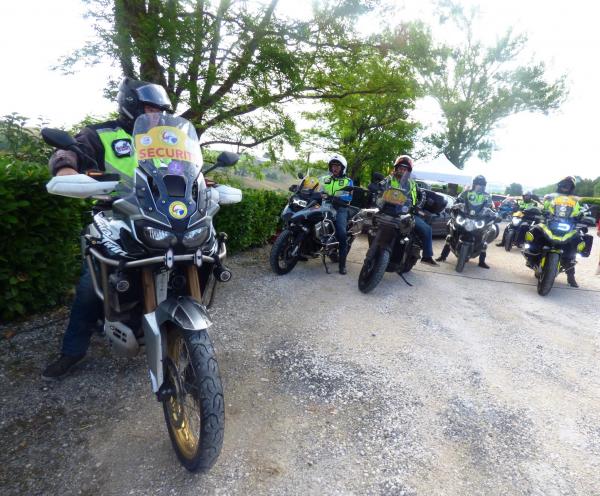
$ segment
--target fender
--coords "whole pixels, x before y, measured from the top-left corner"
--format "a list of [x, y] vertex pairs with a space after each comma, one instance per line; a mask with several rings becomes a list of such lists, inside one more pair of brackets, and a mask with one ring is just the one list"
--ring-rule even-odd
[[208, 313], [204, 306], [191, 297], [185, 297], [169, 298], [160, 303], [156, 310], [143, 316], [142, 323], [147, 357], [153, 392], [157, 393], [164, 380], [163, 361], [166, 355], [166, 335], [163, 326], [166, 322], [171, 322], [179, 328], [192, 331], [206, 329], [213, 324]]

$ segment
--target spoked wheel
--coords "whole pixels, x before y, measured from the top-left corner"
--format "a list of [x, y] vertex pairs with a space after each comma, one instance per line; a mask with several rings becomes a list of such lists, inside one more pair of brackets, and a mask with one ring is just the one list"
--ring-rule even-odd
[[184, 467], [192, 472], [207, 471], [215, 462], [222, 448], [224, 429], [224, 406], [222, 385], [213, 346], [206, 330], [190, 331], [173, 328], [167, 332], [167, 360], [165, 360], [165, 381], [173, 393], [163, 403], [164, 415], [173, 447], [179, 460]]
[[509, 230], [506, 234], [505, 243], [504, 242], [504, 247], [507, 252], [510, 252], [512, 248], [514, 235], [514, 231], [513, 230]]
[[298, 261], [298, 257], [291, 254], [295, 247], [293, 233], [289, 230], [286, 229], [281, 232], [272, 247], [270, 255], [270, 264], [272, 269], [276, 274], [281, 275], [287, 274], [289, 272], [294, 268]]
[[546, 296], [552, 288], [555, 279], [558, 274], [559, 269], [560, 255], [557, 253], [547, 253], [544, 265], [538, 278], [537, 289], [539, 295]]
[[390, 252], [386, 250], [380, 250], [377, 254], [370, 258], [365, 259], [359, 276], [358, 283], [359, 290], [364, 293], [367, 293], [373, 290], [379, 283], [383, 277], [389, 262], [390, 256]]
[[457, 261], [456, 268], [455, 267], [456, 272], [461, 273], [463, 270], [466, 263], [468, 259], [468, 254], [469, 246], [464, 244], [463, 243], [460, 247], [460, 248]]

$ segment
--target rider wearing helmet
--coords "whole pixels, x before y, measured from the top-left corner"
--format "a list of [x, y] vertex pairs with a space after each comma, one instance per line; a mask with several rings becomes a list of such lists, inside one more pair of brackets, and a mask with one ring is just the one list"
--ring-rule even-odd
[[[493, 202], [490, 194], [485, 191], [487, 185], [487, 181], [483, 175], [478, 175], [473, 179], [471, 188], [462, 192], [457, 199], [455, 205], [463, 204], [467, 204], [477, 208], [483, 213], [486, 208], [488, 213], [492, 211]], [[489, 269], [490, 267], [485, 263], [487, 245], [485, 242], [479, 256], [479, 267]], [[450, 251], [450, 245], [448, 239], [443, 248], [441, 255], [435, 260], [440, 261], [445, 261]]]
[[[581, 214], [581, 206], [578, 200], [574, 195], [576, 184], [575, 178], [571, 176], [567, 176], [557, 183], [556, 193], [544, 197], [544, 210], [547, 215], [554, 215], [555, 207], [554, 200], [560, 197], [571, 196], [574, 201], [574, 205], [570, 213], [570, 218], [578, 218]], [[524, 253], [529, 260], [536, 257], [539, 253], [543, 242], [543, 237], [540, 226], [536, 225], [531, 228], [527, 234], [527, 238], [529, 246]], [[564, 259], [575, 259], [578, 245], [582, 240], [580, 236], [576, 235], [571, 240], [566, 246], [564, 253]], [[572, 287], [578, 287], [575, 277], [575, 263], [574, 265], [566, 270], [568, 284]]]
[[[393, 173], [382, 182], [383, 187], [391, 187], [404, 190], [408, 199], [409, 199], [413, 206], [418, 207], [424, 204], [426, 200], [426, 193], [417, 186], [415, 181], [411, 177], [414, 163], [412, 158], [408, 155], [400, 155], [395, 159]], [[434, 266], [439, 266], [433, 259], [432, 234], [431, 226], [419, 215], [414, 215], [415, 231], [422, 243], [423, 247], [423, 254], [421, 262]]]
[[[522, 218], [522, 222], [518, 227], [515, 238], [515, 242], [518, 247], [522, 247], [527, 227], [533, 223], [535, 219], [535, 215], [527, 215], [526, 212], [528, 209], [541, 206], [534, 198], [532, 191], [527, 191], [522, 195], [522, 199], [517, 200], [517, 207], [516, 211], [520, 211], [525, 213]], [[501, 241], [495, 245], [504, 247], [508, 225], [505, 229]]]
[[351, 191], [345, 191], [344, 188], [353, 186], [353, 180], [346, 176], [347, 162], [345, 158], [340, 154], [335, 153], [328, 159], [328, 167], [330, 174], [320, 178], [320, 183], [323, 190], [327, 195], [334, 197], [333, 204], [336, 210], [335, 223], [336, 235], [339, 245], [339, 274], [347, 274], [346, 264], [346, 260], [348, 248], [347, 239], [348, 206], [352, 198]]
[[[167, 94], [163, 87], [152, 83], [125, 78], [121, 83], [117, 98], [119, 116], [117, 120], [86, 126], [74, 137], [82, 151], [96, 162], [100, 170], [120, 174], [123, 179], [127, 176], [131, 176], [136, 164], [133, 149], [132, 135], [135, 119], [143, 114], [164, 111], [171, 111], [171, 103]], [[63, 338], [61, 356], [43, 371], [42, 378], [48, 380], [55, 380], [67, 374], [71, 368], [85, 356], [95, 324], [102, 315], [102, 303], [96, 296], [87, 264], [84, 264], [72, 306], [68, 325]], [[53, 175], [70, 175], [85, 172], [96, 167], [87, 157], [78, 157], [72, 150], [56, 150], [48, 162]]]

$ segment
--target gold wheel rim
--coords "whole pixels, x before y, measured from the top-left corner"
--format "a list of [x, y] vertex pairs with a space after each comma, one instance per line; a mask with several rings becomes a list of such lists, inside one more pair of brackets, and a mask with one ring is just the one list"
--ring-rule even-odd
[[184, 457], [191, 459], [196, 455], [200, 441], [201, 425], [201, 417], [197, 389], [198, 382], [191, 363], [189, 351], [181, 333], [173, 333], [173, 339], [169, 340], [168, 355], [172, 364], [166, 369], [176, 390], [176, 394], [167, 401], [167, 408], [176, 444]]

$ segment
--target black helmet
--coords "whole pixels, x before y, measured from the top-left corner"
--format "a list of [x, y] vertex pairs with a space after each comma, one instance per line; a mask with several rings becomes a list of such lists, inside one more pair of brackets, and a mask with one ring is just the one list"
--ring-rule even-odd
[[573, 194], [576, 186], [576, 182], [575, 178], [571, 176], [566, 177], [557, 183], [557, 192], [562, 194], [566, 194], [568, 195]]
[[530, 191], [525, 191], [527, 192], [523, 193], [522, 197], [524, 201], [528, 202], [532, 199], [533, 193]]
[[484, 189], [487, 184], [487, 182], [484, 176], [483, 175], [479, 175], [474, 178], [472, 183], [473, 187], [477, 185], [480, 185], [484, 187]]
[[149, 105], [163, 111], [172, 112], [171, 102], [164, 88], [160, 85], [143, 81], [138, 81], [127, 77], [122, 80], [117, 97], [118, 107], [118, 111], [120, 115], [125, 121], [133, 123], [137, 117], [144, 113], [144, 105]]

